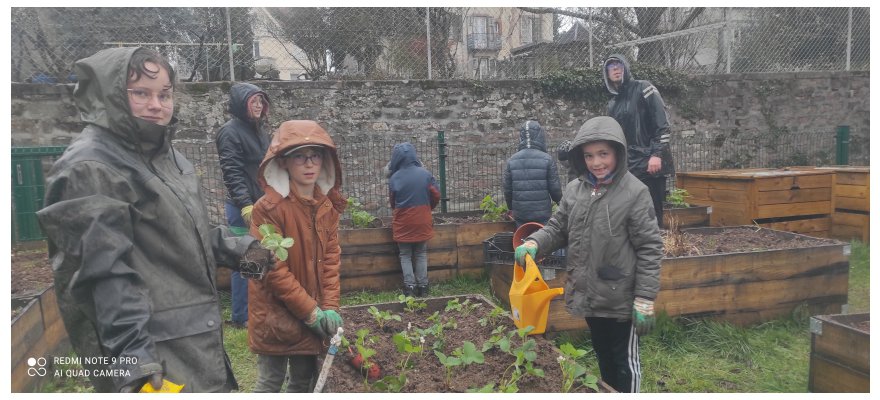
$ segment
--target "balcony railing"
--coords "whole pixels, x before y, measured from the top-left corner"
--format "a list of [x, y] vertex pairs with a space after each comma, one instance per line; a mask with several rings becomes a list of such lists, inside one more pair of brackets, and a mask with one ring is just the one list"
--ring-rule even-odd
[[467, 35], [467, 45], [469, 50], [501, 50], [501, 39], [499, 35], [495, 33], [472, 33]]

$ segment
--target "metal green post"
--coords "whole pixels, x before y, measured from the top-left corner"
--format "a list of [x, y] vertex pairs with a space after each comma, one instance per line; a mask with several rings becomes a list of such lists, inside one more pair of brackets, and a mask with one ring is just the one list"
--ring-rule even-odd
[[444, 213], [448, 212], [448, 199], [446, 189], [446, 147], [444, 131], [438, 131], [437, 135], [438, 141], [439, 165], [439, 173], [440, 197], [441, 212]]
[[836, 159], [835, 161], [836, 165], [849, 165], [848, 157], [849, 153], [850, 133], [849, 126], [842, 125], [837, 127], [836, 142]]

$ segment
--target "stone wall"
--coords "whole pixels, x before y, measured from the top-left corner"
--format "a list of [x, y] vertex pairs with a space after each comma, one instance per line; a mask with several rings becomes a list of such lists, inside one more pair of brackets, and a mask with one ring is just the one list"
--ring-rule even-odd
[[[354, 81], [286, 82], [258, 82], [272, 98], [270, 122], [274, 126], [287, 119], [313, 119], [321, 121], [331, 134], [343, 136], [395, 133], [436, 136], [436, 130], [444, 130], [450, 141], [462, 140], [481, 143], [499, 143], [515, 139], [518, 125], [528, 117], [537, 117], [555, 142], [572, 135], [582, 123], [603, 110], [588, 110], [576, 102], [544, 96], [537, 81]], [[853, 137], [850, 156], [853, 163], [868, 164], [869, 102], [869, 72], [817, 72], [813, 73], [748, 74], [702, 76], [693, 78], [710, 83], [701, 99], [682, 99], [666, 96], [674, 135], [699, 135], [708, 136], [766, 133], [775, 131], [802, 132], [833, 132], [838, 125], [850, 125]], [[12, 84], [12, 146], [66, 145], [82, 127], [70, 96], [73, 86]], [[225, 111], [229, 82], [182, 84], [176, 98], [181, 138], [209, 138], [228, 117]], [[695, 109], [684, 116], [680, 106], [686, 103]]]
[[[572, 137], [581, 123], [605, 110], [588, 110], [579, 102], [545, 96], [538, 81], [384, 81], [256, 82], [271, 96], [270, 124], [275, 126], [288, 119], [312, 119], [320, 121], [337, 140], [348, 142], [373, 135], [416, 137], [425, 144], [434, 139], [441, 129], [452, 146], [497, 149], [496, 156], [480, 156], [499, 159], [483, 162], [490, 170], [455, 176], [449, 185], [453, 190], [456, 180], [474, 185], [464, 199], [457, 199], [465, 210], [474, 210], [485, 193], [497, 193], [500, 180], [500, 167], [518, 137], [518, 126], [528, 117], [537, 117], [546, 130], [551, 144]], [[672, 124], [673, 144], [699, 138], [701, 144], [679, 147], [676, 162], [678, 170], [705, 169], [706, 160], [717, 161], [722, 142], [729, 138], [752, 136], [759, 138], [780, 133], [804, 134], [804, 143], [815, 140], [811, 133], [823, 133], [824, 142], [816, 145], [833, 151], [833, 133], [839, 125], [851, 126], [850, 164], [869, 164], [869, 72], [812, 72], [800, 73], [716, 75], [694, 77], [696, 95], [686, 99], [664, 94]], [[83, 127], [71, 97], [73, 85], [44, 85], [12, 84], [12, 113], [11, 134], [13, 146], [43, 146], [66, 145]], [[211, 144], [204, 145], [229, 117], [226, 111], [229, 82], [181, 84], [176, 95], [177, 116], [180, 121], [177, 135], [190, 158], [198, 164], [200, 157], [207, 174], [203, 176], [209, 195], [219, 200], [211, 201], [212, 214], [222, 214], [222, 184], [216, 171], [216, 154]], [[378, 215], [387, 215], [384, 182], [376, 172], [366, 178], [346, 176], [348, 190]], [[364, 170], [379, 170], [389, 156], [390, 144], [369, 153], [378, 160], [358, 166]], [[742, 151], [750, 158], [750, 153], [777, 151], [758, 143]], [[476, 185], [477, 178], [486, 180]]]

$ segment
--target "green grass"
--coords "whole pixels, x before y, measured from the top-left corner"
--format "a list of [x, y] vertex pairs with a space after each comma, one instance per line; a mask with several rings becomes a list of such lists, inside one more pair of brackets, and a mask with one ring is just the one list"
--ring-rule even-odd
[[849, 304], [849, 313], [861, 313], [870, 311], [869, 290], [870, 292], [870, 280], [869, 245], [855, 239], [852, 243], [852, 252], [850, 258], [850, 279], [849, 296], [848, 300]]
[[[751, 393], [762, 392], [775, 393], [779, 392], [806, 393], [809, 366], [810, 336], [807, 316], [801, 308], [789, 317], [746, 328], [705, 320], [673, 319], [660, 314], [655, 331], [642, 339], [640, 356], [642, 365], [642, 392], [702, 393], [707, 392]], [[248, 350], [246, 330], [224, 327], [225, 344], [242, 392], [252, 392], [256, 381], [256, 356]], [[849, 313], [869, 312], [869, 245], [854, 240], [850, 260]], [[476, 278], [459, 278], [431, 285], [431, 296], [442, 296], [475, 293], [481, 294], [500, 305], [490, 292], [488, 276]], [[397, 301], [400, 290], [376, 292], [362, 291], [343, 294], [340, 302], [344, 305], [364, 304]], [[555, 337], [556, 344], [568, 342], [588, 351], [583, 363], [593, 374], [598, 376], [598, 370], [587, 332], [566, 332]], [[90, 391], [88, 384], [76, 379], [53, 379], [51, 384], [40, 388], [44, 392], [73, 392]], [[230, 299], [228, 292], [221, 292], [221, 298], [224, 320], [229, 320]]]

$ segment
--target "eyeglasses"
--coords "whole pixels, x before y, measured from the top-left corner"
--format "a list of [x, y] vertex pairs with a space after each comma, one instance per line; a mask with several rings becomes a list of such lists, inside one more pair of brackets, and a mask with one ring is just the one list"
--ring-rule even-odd
[[[151, 90], [139, 88], [127, 89], [131, 100], [135, 104], [141, 105], [148, 104], [154, 96], [154, 94]], [[163, 90], [155, 94], [161, 106], [165, 108], [170, 108], [173, 104], [173, 91], [169, 90]]]
[[621, 63], [623, 62], [618, 61], [614, 60], [616, 61], [609, 61], [606, 65], [606, 69], [619, 68], [621, 68], [623, 64]]
[[294, 165], [305, 165], [309, 160], [314, 164], [318, 164], [322, 161], [323, 157], [323, 153], [319, 152], [315, 152], [310, 155], [307, 155], [303, 153], [295, 154], [286, 157], [293, 160]]

